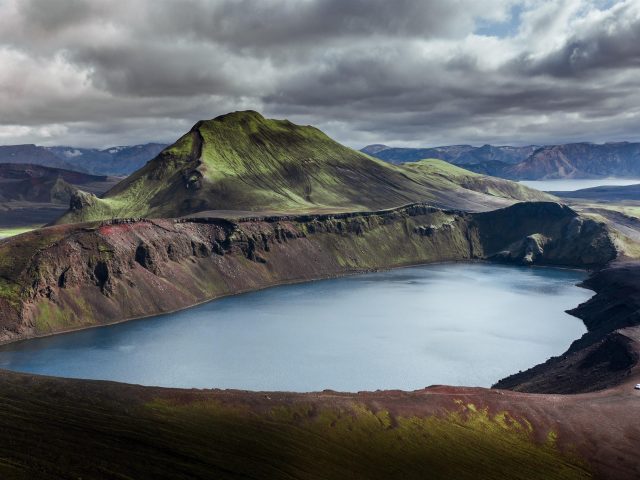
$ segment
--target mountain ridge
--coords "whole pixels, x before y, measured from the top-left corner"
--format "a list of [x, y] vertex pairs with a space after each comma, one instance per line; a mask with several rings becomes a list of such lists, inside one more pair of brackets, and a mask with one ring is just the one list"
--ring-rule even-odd
[[363, 152], [394, 164], [416, 161], [426, 158], [435, 158], [463, 166], [488, 161], [499, 161], [509, 164], [516, 164], [541, 147], [534, 145], [520, 147], [484, 145], [479, 147], [465, 144], [422, 148], [389, 147], [383, 144], [372, 144], [359, 150]]
[[612, 142], [601, 144], [580, 142], [555, 145], [518, 147], [485, 145], [479, 148], [467, 145], [459, 145], [428, 148], [394, 148], [381, 145], [368, 146], [361, 149], [371, 155], [391, 163], [413, 162], [427, 156], [444, 160], [478, 173], [514, 180], [538, 180], [571, 178], [640, 177], [640, 143], [632, 142]]
[[28, 164], [77, 171], [94, 175], [124, 176], [129, 174], [143, 166], [147, 161], [155, 157], [167, 145], [156, 143], [148, 143], [139, 145], [110, 147], [105, 149], [85, 148], [66, 146], [58, 146], [46, 147], [33, 144], [7, 145], [0, 146], [0, 163]]
[[79, 188], [97, 193], [104, 190], [103, 185], [113, 184], [114, 180], [107, 176], [98, 176], [70, 170], [27, 164], [0, 164], [0, 202], [14, 201], [68, 203], [72, 194]]

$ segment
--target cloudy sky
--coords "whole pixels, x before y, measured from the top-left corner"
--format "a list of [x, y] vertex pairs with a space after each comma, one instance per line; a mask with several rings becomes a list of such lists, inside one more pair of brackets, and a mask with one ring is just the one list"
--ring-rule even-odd
[[268, 116], [317, 126], [344, 143], [357, 148], [369, 143], [430, 146], [461, 143], [542, 144], [578, 141], [640, 140], [640, 0], [615, 1], [587, 0], [174, 0], [0, 0], [0, 144], [26, 143], [105, 146], [153, 141], [171, 142], [198, 120], [235, 110], [254, 109]]

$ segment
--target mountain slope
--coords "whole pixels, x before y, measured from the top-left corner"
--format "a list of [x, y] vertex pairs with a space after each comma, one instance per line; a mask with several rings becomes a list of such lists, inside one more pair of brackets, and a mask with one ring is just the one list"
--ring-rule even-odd
[[[492, 188], [484, 186], [481, 176], [463, 186], [447, 177], [454, 167], [442, 162], [432, 162], [430, 169], [418, 169], [394, 166], [341, 145], [314, 127], [296, 125], [286, 120], [267, 120], [255, 111], [227, 114], [208, 121], [200, 121], [185, 135], [141, 169], [117, 185], [100, 199], [89, 195], [80, 195], [73, 200], [71, 211], [60, 220], [64, 223], [120, 217], [175, 217], [212, 210], [279, 212], [305, 212], [383, 209], [419, 201], [428, 201], [436, 205], [477, 210], [506, 205], [512, 200], [546, 200], [552, 197], [530, 189], [518, 189], [516, 194], [510, 182], [491, 180]], [[475, 175], [466, 171], [465, 176]]]
[[0, 164], [0, 238], [12, 235], [39, 225], [47, 224], [60, 217], [68, 206], [71, 198], [80, 189], [98, 194], [103, 193], [116, 184], [118, 180], [116, 177], [98, 176], [67, 170], [27, 164]]

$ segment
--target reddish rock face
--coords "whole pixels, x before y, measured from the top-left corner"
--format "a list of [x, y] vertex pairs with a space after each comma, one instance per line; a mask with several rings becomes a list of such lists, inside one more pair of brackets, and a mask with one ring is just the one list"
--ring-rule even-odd
[[1, 340], [5, 341], [156, 314], [190, 306], [216, 297], [283, 283], [330, 277], [353, 272], [446, 260], [492, 259], [523, 264], [533, 263], [590, 267], [604, 264], [617, 255], [604, 225], [579, 217], [569, 208], [553, 203], [532, 203], [481, 214], [468, 214], [417, 205], [381, 212], [309, 216], [245, 218], [233, 221], [219, 218], [197, 218], [181, 220], [122, 220], [93, 224], [53, 227], [17, 237], [0, 244], [5, 263], [0, 269], [4, 284], [0, 301], [3, 311]]

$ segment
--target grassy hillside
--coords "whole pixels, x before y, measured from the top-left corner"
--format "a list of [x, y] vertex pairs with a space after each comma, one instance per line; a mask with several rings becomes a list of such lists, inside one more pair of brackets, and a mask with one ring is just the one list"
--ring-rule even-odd
[[514, 405], [498, 403], [498, 395], [476, 395], [472, 389], [439, 396], [438, 392], [351, 394], [324, 393], [308, 395], [202, 391], [148, 388], [112, 383], [38, 377], [0, 372], [0, 445], [6, 446], [0, 459], [0, 476], [4, 479], [56, 479], [67, 478], [98, 479], [267, 479], [421, 479], [573, 479], [592, 478], [583, 459], [559, 448], [554, 427], [536, 425]]
[[429, 182], [433, 185], [438, 187], [444, 192], [448, 190], [454, 191], [460, 188], [495, 197], [510, 199], [548, 200], [551, 196], [538, 192], [519, 183], [475, 173], [439, 159], [427, 159], [403, 165], [405, 170], [415, 175], [416, 181]]
[[[486, 181], [486, 177], [456, 174], [447, 179], [452, 170], [443, 162], [432, 162], [419, 168], [394, 166], [341, 145], [314, 127], [296, 125], [286, 120], [267, 120], [255, 111], [230, 113], [211, 120], [198, 122], [191, 130], [144, 167], [119, 184], [99, 199], [89, 195], [80, 196], [60, 222], [64, 223], [122, 217], [175, 217], [207, 210], [229, 210], [294, 212], [363, 210], [388, 208], [418, 201], [427, 201], [439, 206], [479, 209], [506, 205], [504, 198], [522, 200], [549, 200], [548, 195], [529, 189], [517, 189], [495, 180]], [[457, 182], [458, 176], [465, 179], [464, 185]]]

